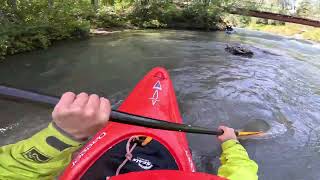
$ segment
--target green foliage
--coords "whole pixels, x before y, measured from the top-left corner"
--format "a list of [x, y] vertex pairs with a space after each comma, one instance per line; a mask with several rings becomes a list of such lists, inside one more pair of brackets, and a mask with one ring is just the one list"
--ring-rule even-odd
[[8, 46], [8, 36], [0, 36], [0, 59], [3, 59], [6, 54]]
[[300, 37], [304, 39], [316, 41], [320, 42], [320, 29], [308, 26], [306, 26], [295, 24], [288, 23], [284, 25], [267, 25], [251, 23], [247, 28], [256, 30], [268, 32], [281, 35], [290, 36], [294, 36], [298, 35]]
[[239, 20], [242, 25], [246, 25], [250, 24], [251, 20], [251, 17], [245, 16], [240, 17], [240, 20]]
[[312, 12], [312, 7], [313, 9], [311, 2], [308, 0], [304, 0], [300, 2], [298, 6], [297, 13], [298, 16], [302, 17], [306, 17], [310, 16]]
[[113, 7], [108, 6], [104, 6], [99, 9], [95, 17], [91, 19], [92, 24], [97, 27], [109, 28], [112, 27], [124, 27], [126, 24], [126, 14], [116, 13], [116, 9]]
[[247, 16], [235, 15], [229, 14], [225, 16], [224, 15], [223, 20], [228, 24], [234, 26], [241, 27], [245, 27], [249, 25], [252, 21], [252, 18]]
[[279, 26], [285, 25], [285, 22], [281, 21], [274, 20], [270, 20], [269, 19], [268, 24], [272, 25]]
[[117, 11], [124, 11], [124, 10], [129, 8], [134, 2], [134, 0], [114, 0], [114, 6]]
[[218, 25], [223, 23], [220, 17], [226, 8], [234, 4], [234, 0], [196, 1], [166, 1], [132, 0], [34, 0], [0, 0], [0, 21], [1, 25], [0, 30], [0, 58], [8, 54], [13, 54], [28, 51], [39, 48], [46, 48], [51, 45], [54, 41], [70, 38], [82, 38], [88, 36], [90, 27], [99, 28], [125, 27], [158, 28], [197, 29], [207, 30], [218, 29]]
[[233, 7], [242, 7], [246, 9], [250, 9], [255, 10], [264, 11], [283, 14], [289, 15], [293, 15], [312, 19], [320, 19], [320, 1], [318, 0], [247, 0], [243, 1], [237, 0], [238, 4]]
[[320, 29], [318, 28], [315, 28], [311, 29], [302, 33], [302, 37], [305, 39], [311, 40], [315, 41], [320, 42]]
[[162, 1], [156, 2], [151, 2], [142, 6], [140, 3], [135, 3], [131, 12], [129, 16], [131, 23], [137, 26], [145, 28], [172, 28], [195, 29], [201, 29], [206, 30], [213, 29], [217, 29], [217, 23], [221, 22], [220, 16], [222, 13], [223, 9], [218, 7], [217, 5], [211, 4], [212, 5], [201, 3], [193, 3], [185, 7], [182, 7], [172, 3]]
[[28, 51], [39, 48], [47, 48], [54, 41], [69, 38], [80, 38], [85, 37], [88, 35], [90, 24], [84, 19], [90, 16], [90, 11], [87, 7], [87, 11], [81, 11], [86, 7], [90, 6], [90, 4], [79, 1], [68, 1], [64, 2], [60, 1], [55, 1], [52, 7], [49, 8], [48, 1], [41, 0], [33, 1], [18, 1], [17, 6], [13, 7], [7, 4], [3, 1], [4, 6], [0, 7], [0, 23], [3, 25], [0, 30], [0, 58], [8, 54], [13, 54]]
[[254, 18], [257, 20], [255, 21], [257, 25], [258, 24], [268, 25], [268, 19], [260, 18]]
[[154, 26], [161, 27], [161, 26], [165, 28], [166, 24], [162, 24], [162, 22], [165, 22], [166, 12], [167, 6], [169, 6], [169, 3], [161, 2], [152, 2], [148, 4], [144, 5], [143, 5], [138, 2], [134, 4], [132, 9], [129, 13], [129, 18], [132, 24], [138, 26], [138, 27], [149, 28], [156, 27]]

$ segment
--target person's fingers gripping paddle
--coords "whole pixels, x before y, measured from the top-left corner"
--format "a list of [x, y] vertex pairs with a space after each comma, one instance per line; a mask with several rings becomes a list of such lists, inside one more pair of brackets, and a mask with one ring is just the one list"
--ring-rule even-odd
[[100, 98], [96, 95], [91, 95], [89, 96], [85, 93], [81, 93], [77, 96], [71, 92], [66, 92], [61, 98], [59, 102], [54, 109], [53, 114], [52, 112], [53, 121], [57, 126], [67, 133], [72, 136], [76, 139], [82, 140], [94, 135], [96, 132], [105, 126], [109, 119], [111, 109], [110, 102], [104, 98]]

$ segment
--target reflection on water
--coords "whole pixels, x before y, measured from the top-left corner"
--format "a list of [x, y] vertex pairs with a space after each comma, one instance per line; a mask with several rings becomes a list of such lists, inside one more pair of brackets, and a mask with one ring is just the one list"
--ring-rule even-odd
[[[153, 31], [121, 33], [103, 37], [98, 37], [83, 41], [63, 42], [58, 44], [46, 51], [39, 51], [13, 56], [0, 64], [0, 82], [27, 89], [33, 89], [51, 94], [58, 95], [67, 90], [93, 92], [110, 98], [113, 103], [124, 98], [142, 76], [154, 66], [164, 66], [169, 70], [174, 84], [182, 115], [186, 123], [214, 128], [221, 124], [229, 125], [235, 128], [243, 128], [244, 124], [256, 119], [263, 119], [272, 127], [265, 138], [244, 140], [243, 143], [248, 150], [250, 156], [258, 162], [260, 179], [267, 180], [281, 180], [320, 179], [320, 174], [317, 170], [320, 164], [319, 128], [320, 122], [320, 46], [312, 43], [258, 32], [239, 29], [237, 34], [227, 35], [222, 32], [162, 31]], [[50, 121], [50, 110], [43, 107], [0, 100], [1, 123], [0, 127], [1, 145], [14, 142], [19, 139], [27, 137], [42, 128]], [[219, 163], [220, 149], [215, 137], [210, 136], [188, 134], [189, 142], [198, 170], [216, 174]], [[244, 43], [254, 50], [255, 54], [251, 59], [229, 55], [224, 49], [227, 43]]]

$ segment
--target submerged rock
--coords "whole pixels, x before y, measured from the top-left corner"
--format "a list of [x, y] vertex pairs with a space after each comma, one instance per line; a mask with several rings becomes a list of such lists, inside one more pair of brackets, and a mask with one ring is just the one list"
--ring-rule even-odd
[[243, 47], [239, 45], [226, 45], [228, 46], [224, 49], [228, 52], [234, 55], [249, 57], [251, 58], [254, 54], [253, 51], [250, 50], [250, 49]]

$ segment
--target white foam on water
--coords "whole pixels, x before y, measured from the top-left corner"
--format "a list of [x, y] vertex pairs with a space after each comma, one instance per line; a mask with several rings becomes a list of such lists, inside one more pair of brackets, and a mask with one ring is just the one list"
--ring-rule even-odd
[[288, 130], [285, 126], [285, 125], [272, 121], [274, 122], [268, 122], [270, 126], [270, 129], [266, 132], [262, 135], [264, 136], [254, 136], [256, 135], [249, 136], [239, 137], [239, 139], [269, 139], [277, 137], [283, 135]]
[[277, 123], [279, 122], [272, 121], [270, 125], [271, 128], [270, 129], [266, 134], [266, 136], [270, 137], [274, 137], [279, 136], [283, 134], [288, 130], [286, 126], [283, 124]]
[[6, 127], [2, 128], [0, 128], [0, 132], [1, 134], [5, 134], [6, 131], [11, 130], [19, 125], [19, 123], [14, 123], [16, 124], [12, 124]]

